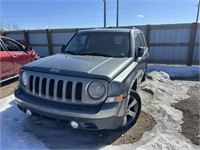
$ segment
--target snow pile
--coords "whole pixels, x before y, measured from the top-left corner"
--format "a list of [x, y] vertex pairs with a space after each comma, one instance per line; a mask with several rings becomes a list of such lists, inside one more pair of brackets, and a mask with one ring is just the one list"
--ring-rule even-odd
[[167, 72], [165, 73], [169, 74], [170, 77], [199, 77], [200, 75], [200, 66], [171, 66], [155, 65], [150, 65], [149, 64], [148, 69], [149, 72], [154, 71], [158, 71]]
[[[153, 79], [142, 83], [140, 87], [139, 93], [141, 97], [143, 105], [142, 108], [143, 111], [149, 114], [154, 118], [157, 123], [154, 127], [152, 131], [144, 133], [140, 141], [132, 144], [126, 145], [117, 146], [113, 147], [114, 146], [105, 147], [105, 149], [113, 149], [111, 148], [120, 149], [125, 149], [130, 150], [134, 149], [139, 150], [144, 149], [153, 150], [168, 149], [172, 149], [191, 150], [200, 149], [200, 147], [193, 144], [185, 137], [181, 135], [181, 124], [183, 123], [182, 119], [183, 117], [182, 112], [172, 107], [171, 104], [176, 103], [180, 101], [189, 97], [186, 93], [187, 93], [188, 89], [188, 84], [187, 86], [182, 83], [177, 84], [169, 79], [169, 75], [164, 72], [152, 72], [148, 75]], [[151, 96], [151, 99], [148, 98]]]
[[[145, 99], [146, 92], [140, 90], [140, 94], [143, 100], [143, 111], [153, 116], [157, 123], [151, 132], [144, 134], [142, 138], [137, 144], [139, 144], [139, 149], [176, 149], [184, 149], [186, 150], [193, 149], [191, 150], [198, 149], [198, 147], [194, 145], [187, 139], [181, 135], [181, 126], [179, 125], [183, 123], [182, 119], [183, 116], [181, 111], [177, 110], [170, 105], [172, 104], [189, 97], [186, 93], [187, 93], [188, 89], [184, 84], [177, 86], [174, 82], [169, 79], [169, 75], [163, 72], [151, 72], [149, 75], [153, 77], [153, 80], [149, 80], [141, 85], [141, 90], [149, 89], [150, 87], [154, 94], [153, 94], [152, 98], [150, 103], [149, 99]], [[141, 146], [142, 143], [146, 143]]]
[[14, 95], [12, 95], [10, 96], [0, 100], [0, 124], [0, 135], [1, 133], [0, 140], [0, 148], [1, 150], [8, 149], [12, 150], [21, 149], [19, 150], [25, 149], [23, 150], [32, 149], [47, 149], [42, 142], [41, 142], [29, 133], [24, 131], [22, 124], [23, 121], [26, 116], [18, 110], [17, 109], [14, 99]]

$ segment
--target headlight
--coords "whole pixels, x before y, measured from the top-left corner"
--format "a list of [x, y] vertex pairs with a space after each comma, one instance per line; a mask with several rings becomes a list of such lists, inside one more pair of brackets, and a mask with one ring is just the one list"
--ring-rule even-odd
[[28, 80], [28, 76], [26, 72], [23, 72], [21, 76], [22, 83], [25, 87], [27, 84]]
[[105, 89], [104, 85], [100, 82], [92, 82], [89, 86], [88, 91], [88, 93], [92, 98], [96, 99], [100, 98], [104, 95], [105, 91]]

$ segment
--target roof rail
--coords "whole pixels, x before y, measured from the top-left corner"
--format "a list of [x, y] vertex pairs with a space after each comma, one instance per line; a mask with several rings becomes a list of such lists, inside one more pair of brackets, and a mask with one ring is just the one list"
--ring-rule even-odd
[[112, 29], [119, 28], [121, 27], [116, 27], [111, 26], [107, 27], [106, 28], [104, 27], [97, 27], [94, 29], [111, 29], [114, 28]]

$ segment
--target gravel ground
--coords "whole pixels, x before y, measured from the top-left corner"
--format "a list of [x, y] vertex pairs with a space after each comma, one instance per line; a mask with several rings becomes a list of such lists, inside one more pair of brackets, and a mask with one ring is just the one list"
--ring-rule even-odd
[[[184, 116], [183, 119], [184, 123], [182, 125], [182, 134], [192, 141], [192, 143], [197, 144], [195, 145], [200, 145], [200, 129], [199, 131], [200, 121], [199, 117], [200, 113], [199, 111], [200, 105], [200, 85], [196, 85], [191, 87], [188, 91], [188, 95], [192, 96], [191, 97], [178, 103], [173, 105], [176, 108], [182, 111]], [[156, 123], [154, 119], [149, 115], [143, 112], [142, 112], [136, 124], [127, 132], [114, 132], [114, 135], [112, 131], [104, 132], [93, 131], [94, 134], [97, 134], [97, 140], [103, 144], [109, 144], [116, 145], [133, 143], [139, 140], [142, 136], [144, 132], [152, 130], [152, 129]], [[6, 97], [7, 96], [13, 94], [14, 89], [17, 87], [18, 83], [17, 79], [14, 79], [1, 84], [0, 91], [0, 98]]]

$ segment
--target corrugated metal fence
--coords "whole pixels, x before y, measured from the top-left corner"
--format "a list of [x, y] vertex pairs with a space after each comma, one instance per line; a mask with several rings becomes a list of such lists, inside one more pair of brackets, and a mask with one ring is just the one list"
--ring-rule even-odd
[[[173, 64], [196, 65], [200, 65], [200, 24], [192, 23], [190, 24], [179, 24], [157, 25], [153, 25], [135, 26], [135, 27], [140, 29], [144, 32], [150, 52], [150, 63], [167, 64]], [[80, 29], [58, 29], [34, 30], [12, 31], [8, 31], [1, 33], [4, 35], [11, 38], [18, 40], [25, 40], [27, 44], [32, 46], [33, 48], [37, 50], [40, 56], [46, 56], [54, 54], [60, 52], [61, 46], [67, 43], [74, 34], [79, 30], [84, 30], [84, 28]], [[133, 26], [126, 26], [126, 28], [132, 28]]]

